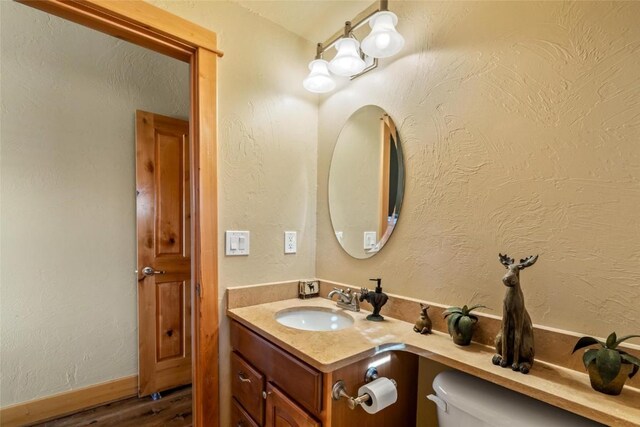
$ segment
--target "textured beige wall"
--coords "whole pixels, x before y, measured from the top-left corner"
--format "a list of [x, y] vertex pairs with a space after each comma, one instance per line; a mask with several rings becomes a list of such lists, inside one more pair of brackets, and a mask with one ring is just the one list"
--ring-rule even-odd
[[[316, 46], [234, 3], [223, 1], [155, 1], [151, 3], [217, 32], [219, 46], [226, 54], [219, 62], [219, 182], [219, 238], [221, 333], [220, 341], [221, 407], [222, 425], [228, 425], [230, 402], [228, 323], [225, 312], [224, 296], [226, 287], [313, 277], [315, 272], [317, 123], [318, 97], [305, 91], [301, 83], [308, 72], [307, 66]], [[251, 254], [247, 257], [224, 257], [224, 230], [251, 230]], [[298, 252], [294, 255], [284, 255], [284, 230], [297, 230]]]
[[186, 64], [59, 19], [11, 1], [1, 1], [1, 138], [1, 289], [2, 297], [0, 331], [1, 406], [28, 400], [137, 373], [136, 261], [135, 217], [135, 109], [141, 109], [187, 119], [189, 108], [189, 70]]
[[[496, 260], [499, 251], [517, 257], [540, 253], [538, 264], [522, 273], [523, 291], [534, 323], [603, 336], [615, 329], [619, 334], [637, 332], [640, 313], [640, 31], [638, 2], [391, 2], [391, 8], [399, 14], [399, 29], [408, 41], [402, 53], [323, 100], [319, 112], [317, 277], [365, 286], [369, 277], [382, 277], [386, 291], [457, 306], [471, 301], [491, 306], [501, 316], [503, 269]], [[395, 233], [381, 252], [370, 260], [354, 260], [344, 252], [333, 235], [327, 204], [327, 183], [331, 154], [342, 124], [353, 111], [366, 104], [379, 104], [397, 123], [404, 150], [407, 174], [403, 210]]]

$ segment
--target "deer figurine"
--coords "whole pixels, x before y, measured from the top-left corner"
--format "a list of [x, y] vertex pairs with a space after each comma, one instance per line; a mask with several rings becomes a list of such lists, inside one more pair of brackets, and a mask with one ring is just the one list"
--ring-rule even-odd
[[416, 322], [413, 328], [414, 331], [421, 334], [432, 334], [432, 322], [427, 312], [430, 307], [431, 306], [420, 303], [421, 312], [420, 317]]
[[538, 255], [524, 258], [517, 264], [506, 255], [499, 254], [500, 262], [506, 267], [507, 272], [501, 280], [507, 288], [503, 305], [503, 314], [501, 328], [495, 339], [496, 353], [492, 360], [493, 364], [503, 367], [511, 366], [514, 371], [519, 371], [525, 374], [529, 372], [534, 361], [534, 338], [531, 318], [525, 308], [523, 293], [520, 286], [519, 271], [533, 265], [538, 260]]

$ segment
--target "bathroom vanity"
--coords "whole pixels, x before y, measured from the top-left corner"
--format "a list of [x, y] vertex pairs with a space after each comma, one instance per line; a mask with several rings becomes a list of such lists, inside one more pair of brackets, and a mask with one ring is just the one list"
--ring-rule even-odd
[[[322, 372], [299, 359], [236, 321], [231, 323], [231, 343], [233, 351], [231, 355], [232, 426], [270, 426], [324, 427], [354, 425], [365, 427], [379, 427], [405, 425], [415, 425], [417, 381], [418, 358], [414, 355], [402, 352], [385, 352], [377, 356], [365, 358], [357, 362], [330, 372]], [[351, 411], [344, 400], [334, 401], [331, 397], [332, 384], [339, 379], [344, 381], [349, 392], [355, 392], [364, 382], [364, 374], [371, 364], [380, 364], [377, 368], [380, 375], [397, 379], [399, 399], [397, 403], [374, 415], [368, 415], [359, 408]], [[316, 344], [322, 345], [321, 336], [315, 336]]]
[[[640, 391], [632, 385], [617, 397], [603, 395], [592, 390], [586, 373], [539, 359], [530, 373], [526, 375], [491, 364], [494, 349], [473, 341], [469, 347], [457, 347], [447, 335], [440, 308], [433, 304], [434, 333], [430, 335], [416, 334], [406, 316], [414, 316], [419, 310], [419, 301], [391, 295], [384, 322], [372, 322], [365, 320], [370, 308], [363, 304], [363, 311], [355, 312], [338, 309], [336, 302], [325, 298], [336, 283], [320, 281], [321, 297], [305, 300], [297, 299], [297, 282], [228, 289], [228, 314], [231, 319], [231, 361], [233, 426], [319, 426], [328, 427], [357, 426], [362, 427], [415, 426], [418, 405], [431, 405], [435, 412], [435, 405], [425, 400], [429, 391], [418, 393], [419, 361], [433, 361], [609, 426], [640, 426]], [[378, 367], [379, 375], [397, 381], [397, 402], [373, 415], [366, 413], [361, 406], [350, 409], [346, 398], [332, 399], [332, 388], [337, 381], [344, 380], [347, 396], [357, 397], [358, 389], [365, 384], [365, 372], [372, 366]], [[338, 316], [349, 316], [353, 322], [339, 330], [308, 331], [286, 326], [278, 321], [282, 314], [293, 311], [306, 312], [310, 310], [334, 310]], [[554, 349], [559, 347], [557, 336], [537, 329], [541, 342], [556, 340]], [[490, 319], [482, 318], [485, 325], [490, 326]], [[557, 357], [567, 359], [564, 350]], [[426, 425], [422, 417], [418, 426]], [[489, 328], [482, 333], [492, 333]]]

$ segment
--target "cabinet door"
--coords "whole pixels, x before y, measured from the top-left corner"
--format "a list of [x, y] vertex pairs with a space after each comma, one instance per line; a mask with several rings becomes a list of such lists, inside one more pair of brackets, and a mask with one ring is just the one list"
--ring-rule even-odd
[[276, 387], [268, 382], [267, 389], [266, 412], [266, 418], [265, 427], [320, 427], [320, 423], [315, 420], [296, 404], [286, 396]]

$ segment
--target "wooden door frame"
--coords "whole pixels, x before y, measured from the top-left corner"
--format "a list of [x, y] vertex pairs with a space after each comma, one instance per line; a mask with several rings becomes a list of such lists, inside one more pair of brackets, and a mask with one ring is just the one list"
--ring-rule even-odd
[[384, 114], [380, 120], [380, 136], [381, 142], [379, 171], [380, 169], [379, 187], [380, 189], [379, 193], [378, 230], [377, 240], [381, 241], [388, 228], [389, 194], [390, 162], [391, 127], [388, 115]]
[[219, 336], [217, 235], [217, 58], [223, 55], [217, 48], [216, 33], [142, 1], [94, 0], [16, 0], [21, 3], [172, 57], [190, 64], [190, 107], [192, 223], [191, 229], [192, 237], [192, 348], [193, 412], [194, 426], [201, 427], [219, 426], [219, 369], [218, 364]]

